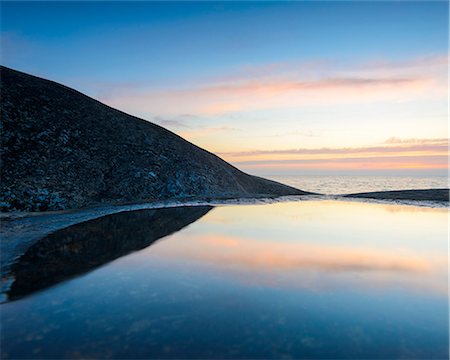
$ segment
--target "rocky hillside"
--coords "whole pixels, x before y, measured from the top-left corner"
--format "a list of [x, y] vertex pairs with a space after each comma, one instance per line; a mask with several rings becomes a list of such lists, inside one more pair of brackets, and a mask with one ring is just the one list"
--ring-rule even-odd
[[196, 146], [164, 128], [114, 109], [63, 85], [16, 71], [5, 67], [1, 67], [1, 175], [0, 204], [3, 211], [25, 210], [35, 211], [77, 208], [106, 203], [117, 203], [162, 200], [166, 199], [259, 197], [264, 196], [302, 195], [307, 193], [291, 187], [244, 173], [213, 154]]

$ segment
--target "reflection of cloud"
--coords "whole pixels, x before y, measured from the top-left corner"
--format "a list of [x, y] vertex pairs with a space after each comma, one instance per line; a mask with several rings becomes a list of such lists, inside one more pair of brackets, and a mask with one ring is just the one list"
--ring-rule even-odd
[[208, 235], [189, 238], [188, 242], [176, 243], [176, 248], [170, 248], [168, 255], [181, 257], [213, 264], [220, 267], [244, 267], [250, 269], [259, 269], [268, 270], [283, 269], [288, 270], [311, 269], [320, 271], [347, 272], [425, 272], [430, 270], [430, 264], [422, 258], [408, 254], [400, 254], [379, 250], [370, 250], [344, 247], [314, 245], [306, 243], [268, 242], [235, 237], [228, 237], [221, 235]]
[[216, 236], [200, 238], [202, 239], [200, 240], [214, 246], [223, 247], [234, 247], [239, 245], [239, 242], [234, 238], [221, 235], [214, 235]]
[[387, 214], [386, 210], [401, 208], [406, 210], [414, 208], [404, 205], [362, 204], [358, 202], [322, 200], [307, 202], [292, 202], [261, 206], [219, 207], [203, 218], [200, 224], [156, 244], [138, 256], [128, 259], [132, 263], [139, 261], [149, 263], [149, 257], [165, 262], [169, 268], [174, 265], [207, 274], [213, 274], [214, 278], [221, 276], [243, 285], [311, 289], [321, 291], [377, 291], [394, 290], [447, 296], [447, 266], [446, 243], [446, 209], [417, 208], [418, 214]]
[[426, 213], [441, 213], [446, 215], [448, 213], [448, 209], [446, 208], [430, 207], [420, 206], [422, 207], [410, 206], [397, 206], [387, 205], [383, 207], [384, 210], [390, 213]]

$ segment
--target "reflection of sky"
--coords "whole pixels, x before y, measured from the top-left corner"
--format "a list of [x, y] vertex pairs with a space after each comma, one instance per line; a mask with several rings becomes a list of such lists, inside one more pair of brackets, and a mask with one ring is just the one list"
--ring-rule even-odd
[[278, 358], [282, 357], [335, 358], [444, 358], [448, 355], [447, 251], [447, 210], [354, 202], [307, 201], [254, 206], [226, 206], [215, 208], [197, 222], [143, 250], [117, 260], [88, 274], [15, 302], [2, 305], [3, 351], [12, 357], [20, 354], [24, 357], [52, 357], [173, 358]]
[[250, 172], [287, 174], [320, 173], [361, 173], [446, 174], [447, 164], [447, 85], [448, 4], [444, 2], [230, 2], [226, 3], [156, 2], [3, 2], [1, 28], [2, 64], [69, 85], [113, 106], [164, 126]]
[[[447, 271], [446, 242], [446, 209], [416, 208], [418, 207], [328, 201], [312, 202], [274, 204], [267, 206], [246, 206], [217, 208], [200, 221], [172, 238], [146, 250], [150, 256], [200, 263], [220, 272], [231, 273], [239, 279], [242, 274], [255, 279], [276, 281], [277, 276], [291, 286], [293, 281], [299, 285], [312, 277], [322, 277], [321, 282], [341, 286], [346, 282], [356, 283], [355, 286], [399, 286], [414, 291], [426, 289], [440, 293], [446, 293], [445, 275]], [[145, 254], [140, 258], [145, 262]]]

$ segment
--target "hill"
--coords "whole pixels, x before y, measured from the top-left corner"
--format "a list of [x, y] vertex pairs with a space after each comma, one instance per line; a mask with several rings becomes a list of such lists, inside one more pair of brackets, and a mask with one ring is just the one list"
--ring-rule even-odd
[[2, 211], [37, 211], [79, 208], [93, 205], [176, 199], [210, 199], [296, 195], [304, 195], [309, 193], [275, 182], [246, 174], [215, 155], [196, 146], [164, 128], [107, 106], [75, 90], [54, 82], [16, 71], [2, 66], [0, 70], [1, 82], [1, 167], [0, 204]]

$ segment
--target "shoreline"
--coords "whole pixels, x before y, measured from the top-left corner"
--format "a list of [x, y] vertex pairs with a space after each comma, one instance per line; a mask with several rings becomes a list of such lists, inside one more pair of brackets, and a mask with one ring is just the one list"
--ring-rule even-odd
[[420, 189], [394, 190], [345, 194], [328, 194], [310, 193], [303, 195], [285, 195], [281, 196], [262, 194], [259, 196], [248, 196], [232, 197], [228, 196], [218, 197], [194, 197], [165, 199], [167, 200], [123, 202], [98, 204], [91, 206], [63, 210], [27, 211], [0, 211], [0, 221], [7, 221], [27, 217], [38, 217], [48, 215], [74, 214], [87, 211], [98, 212], [105, 215], [120, 211], [128, 211], [141, 209], [162, 208], [181, 206], [196, 206], [209, 205], [214, 206], [244, 204], [259, 204], [276, 202], [305, 200], [316, 199], [333, 199], [337, 200], [342, 199], [381, 200], [386, 201], [405, 200], [413, 204], [423, 202], [432, 202], [438, 204], [449, 203], [449, 189], [444, 188], [440, 189]]
[[[5, 290], [9, 288], [11, 279], [9, 277], [11, 265], [33, 244], [49, 234], [70, 226], [117, 213], [148, 209], [159, 209], [189, 206], [212, 206], [210, 207], [237, 205], [261, 205], [282, 202], [313, 201], [356, 201], [360, 202], [438, 208], [448, 208], [448, 201], [439, 201], [425, 200], [425, 195], [433, 194], [437, 190], [441, 193], [446, 192], [448, 200], [448, 189], [428, 189], [430, 190], [410, 190], [393, 192], [397, 195], [407, 192], [408, 198], [400, 199], [393, 198], [391, 191], [385, 192], [367, 193], [343, 195], [305, 195], [261, 197], [256, 198], [246, 197], [235, 199], [231, 198], [211, 199], [183, 199], [167, 201], [147, 202], [127, 204], [115, 204], [78, 209], [59, 211], [29, 212], [8, 212], [0, 214], [2, 238], [0, 242], [0, 255], [2, 266], [2, 283], [0, 294], [4, 294]], [[420, 200], [411, 199], [411, 196], [419, 191], [423, 194]], [[382, 193], [387, 193], [388, 197], [382, 198]]]
[[428, 201], [445, 202], [449, 202], [449, 189], [442, 188], [444, 189], [424, 189], [402, 190], [387, 191], [367, 192], [350, 194], [340, 195], [345, 198], [361, 198], [366, 199], [389, 200], [398, 200], [421, 201]]

